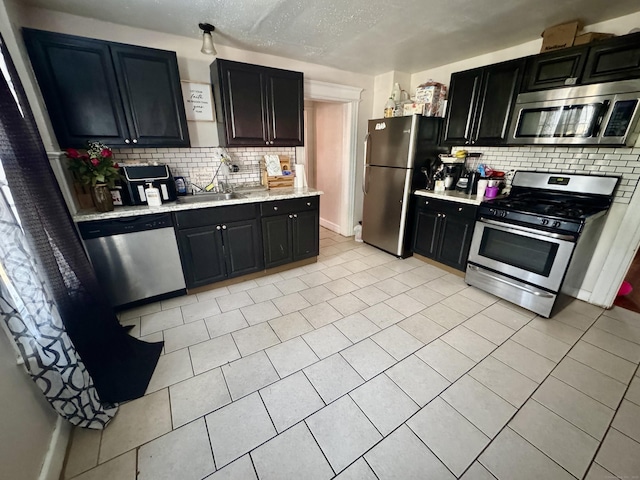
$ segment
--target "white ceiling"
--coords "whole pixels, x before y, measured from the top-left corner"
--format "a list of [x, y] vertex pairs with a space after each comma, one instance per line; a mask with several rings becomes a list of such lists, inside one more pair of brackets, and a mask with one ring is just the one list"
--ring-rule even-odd
[[296, 59], [360, 73], [378, 74], [393, 70], [413, 73], [537, 39], [546, 27], [578, 18], [588, 25], [638, 11], [640, 7], [638, 0], [337, 0], [22, 0], [30, 5], [120, 24], [189, 37], [200, 38], [199, 21], [215, 24], [214, 43]]

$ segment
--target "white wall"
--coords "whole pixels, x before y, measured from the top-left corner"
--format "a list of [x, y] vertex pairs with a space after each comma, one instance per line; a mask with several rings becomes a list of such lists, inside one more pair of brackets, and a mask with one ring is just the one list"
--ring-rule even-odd
[[411, 83], [412, 75], [405, 72], [391, 71], [384, 74], [381, 74], [375, 77], [374, 86], [374, 98], [373, 109], [371, 118], [374, 119], [383, 117], [385, 105], [391, 95], [395, 83], [399, 84], [401, 88], [407, 91], [411, 95], [415, 88], [411, 89]]
[[0, 331], [0, 469], [2, 478], [14, 480], [33, 480], [38, 478], [47, 454], [57, 420], [57, 415], [33, 382], [28, 376], [22, 366], [17, 365], [15, 354], [4, 331]]

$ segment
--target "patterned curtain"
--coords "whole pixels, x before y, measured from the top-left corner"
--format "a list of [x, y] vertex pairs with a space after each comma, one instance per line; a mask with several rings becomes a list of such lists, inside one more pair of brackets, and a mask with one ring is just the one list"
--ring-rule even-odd
[[0, 239], [1, 313], [19, 349], [29, 373], [56, 410], [74, 424], [92, 428], [102, 428], [116, 412], [116, 403], [142, 396], [154, 371], [163, 343], [146, 343], [129, 336], [120, 325], [99, 284], [84, 251], [48, 160], [23, 90], [5, 46], [0, 35], [0, 188]]
[[28, 372], [55, 410], [74, 425], [91, 428], [103, 428], [117, 411], [116, 405], [101, 404], [92, 380], [77, 353], [62, 323], [58, 311], [38, 273], [38, 264], [31, 252], [12, 203], [4, 170], [0, 164], [0, 250], [2, 283], [0, 287], [0, 313], [19, 350]]

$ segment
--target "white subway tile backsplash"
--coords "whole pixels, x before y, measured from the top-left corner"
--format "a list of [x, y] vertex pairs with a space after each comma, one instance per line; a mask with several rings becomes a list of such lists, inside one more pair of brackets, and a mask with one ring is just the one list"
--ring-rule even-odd
[[[218, 147], [201, 147], [199, 148], [174, 148], [114, 149], [114, 158], [120, 162], [132, 161], [136, 162], [145, 161], [155, 161], [169, 165], [173, 174], [186, 177], [186, 181], [190, 183], [193, 169], [209, 169], [213, 177], [222, 149]], [[238, 165], [239, 171], [235, 173], [231, 173], [229, 177], [229, 184], [257, 184], [261, 181], [260, 162], [264, 154], [275, 154], [289, 156], [292, 163], [295, 163], [295, 148], [281, 148], [273, 149], [257, 147], [226, 148], [233, 164]]]
[[516, 169], [600, 175], [614, 175], [622, 177], [620, 185], [613, 200], [618, 203], [628, 203], [640, 180], [640, 148], [577, 147], [553, 147], [521, 146], [519, 147], [474, 147], [473, 150], [483, 153], [480, 161], [498, 170], [508, 171]]

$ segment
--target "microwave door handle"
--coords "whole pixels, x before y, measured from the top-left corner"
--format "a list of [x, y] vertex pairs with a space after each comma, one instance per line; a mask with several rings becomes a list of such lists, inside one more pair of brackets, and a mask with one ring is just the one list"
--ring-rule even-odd
[[594, 127], [592, 137], [596, 137], [599, 135], [603, 120], [610, 106], [610, 100], [604, 100], [601, 105], [599, 110], [600, 110], [596, 121]]

